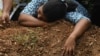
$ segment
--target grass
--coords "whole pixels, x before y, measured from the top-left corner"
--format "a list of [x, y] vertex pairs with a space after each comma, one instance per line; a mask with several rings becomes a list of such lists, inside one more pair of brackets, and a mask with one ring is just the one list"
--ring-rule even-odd
[[22, 45], [26, 45], [27, 46], [28, 45], [35, 44], [37, 41], [38, 40], [36, 34], [31, 30], [27, 31], [29, 32], [22, 34], [24, 33], [16, 33], [16, 34], [12, 36], [14, 41]]

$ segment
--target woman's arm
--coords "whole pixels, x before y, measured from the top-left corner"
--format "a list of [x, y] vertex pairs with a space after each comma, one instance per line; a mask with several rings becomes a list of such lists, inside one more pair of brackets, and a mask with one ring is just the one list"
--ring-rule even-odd
[[76, 39], [82, 35], [89, 27], [91, 24], [92, 23], [88, 20], [83, 18], [83, 19], [80, 20], [76, 25], [73, 31], [68, 38], [65, 43], [64, 49], [65, 49], [63, 56], [64, 54], [64, 56], [68, 55], [72, 55], [73, 54], [76, 42]]
[[26, 14], [20, 14], [19, 19], [18, 20], [21, 25], [30, 27], [34, 27], [43, 26], [47, 25], [47, 23], [38, 19], [33, 16]]
[[10, 11], [12, 7], [12, 0], [3, 0], [3, 12], [11, 13], [10, 12]]
[[68, 37], [74, 37], [72, 38], [77, 39], [77, 37], [80, 37], [87, 29], [87, 27], [88, 29], [91, 24], [92, 23], [88, 20], [83, 18], [84, 19], [82, 19], [76, 24], [74, 29], [70, 36]]
[[11, 21], [9, 19], [10, 15], [10, 11], [12, 7], [12, 0], [2, 0], [3, 2], [3, 8], [2, 19], [2, 23], [5, 24], [9, 23]]

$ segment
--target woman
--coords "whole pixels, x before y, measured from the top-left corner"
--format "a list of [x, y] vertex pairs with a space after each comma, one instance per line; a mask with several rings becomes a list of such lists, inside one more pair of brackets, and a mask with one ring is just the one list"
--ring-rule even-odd
[[76, 39], [82, 35], [87, 29], [91, 24], [91, 20], [89, 18], [88, 13], [85, 8], [80, 5], [77, 1], [73, 0], [32, 0], [32, 1], [28, 3], [28, 4], [21, 13], [19, 17], [19, 23], [24, 26], [32, 26], [30, 27], [39, 26], [43, 26], [47, 24], [49, 22], [53, 22], [60, 19], [64, 18], [66, 20], [70, 21], [75, 24], [75, 28], [74, 29], [67, 39], [65, 43], [64, 48], [63, 56], [68, 56], [72, 55], [76, 44]]

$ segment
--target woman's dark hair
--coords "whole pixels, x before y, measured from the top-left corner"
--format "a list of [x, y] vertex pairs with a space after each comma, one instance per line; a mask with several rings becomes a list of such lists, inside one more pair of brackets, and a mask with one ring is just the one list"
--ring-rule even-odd
[[[45, 4], [44, 4], [43, 8], [43, 12], [47, 20], [47, 22], [51, 22], [61, 19], [65, 17], [67, 10], [69, 12], [70, 11], [74, 11], [77, 6], [76, 4], [71, 1], [63, 0], [50, 0]], [[72, 2], [72, 3], [71, 4], [71, 2]]]
[[47, 21], [48, 22], [52, 22], [62, 18], [65, 16], [67, 9], [66, 5], [62, 2], [58, 0], [52, 0], [48, 1], [45, 5], [44, 3], [43, 9], [43, 12], [46, 17]]

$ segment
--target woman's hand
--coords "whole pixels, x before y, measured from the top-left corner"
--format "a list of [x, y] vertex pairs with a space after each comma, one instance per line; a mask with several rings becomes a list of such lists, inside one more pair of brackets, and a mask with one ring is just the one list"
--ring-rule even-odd
[[9, 13], [5, 12], [4, 12], [1, 17], [2, 24], [9, 24], [10, 22], [10, 18], [9, 20], [10, 16]]
[[75, 40], [76, 39], [68, 38], [65, 43], [63, 52], [63, 56], [70, 56], [74, 55], [74, 51], [76, 43]]

